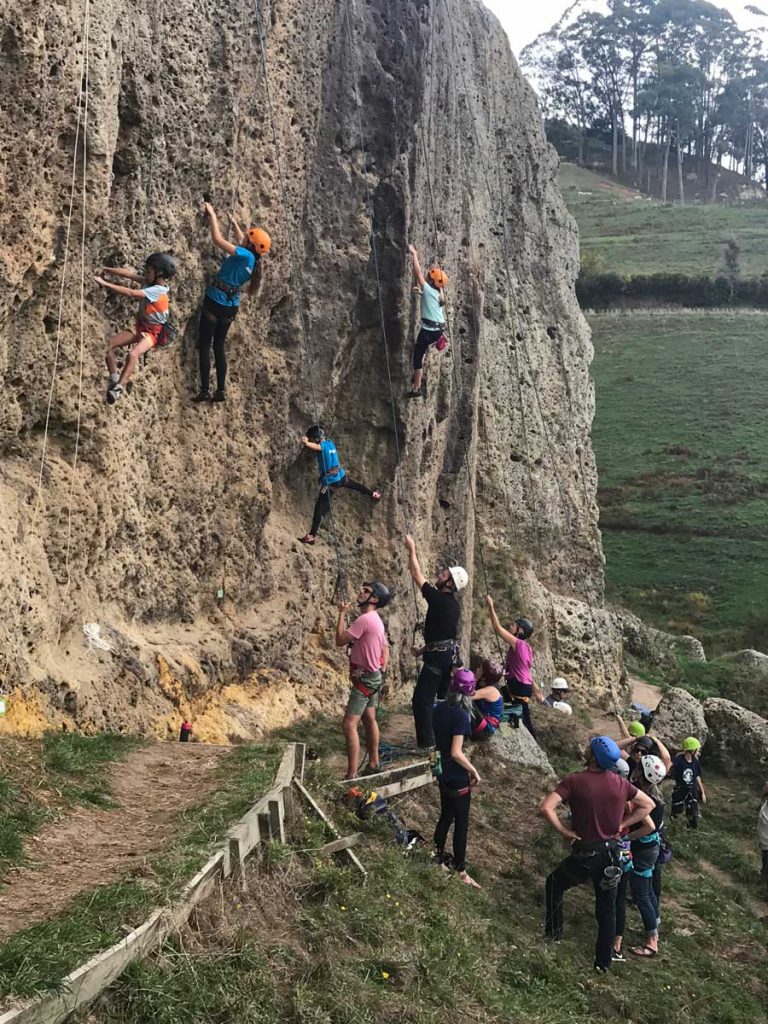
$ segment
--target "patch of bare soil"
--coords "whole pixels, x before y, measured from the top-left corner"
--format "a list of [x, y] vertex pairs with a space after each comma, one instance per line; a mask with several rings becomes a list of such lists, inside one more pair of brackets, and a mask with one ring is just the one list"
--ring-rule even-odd
[[79, 894], [141, 870], [147, 861], [168, 842], [182, 813], [214, 787], [214, 771], [228, 748], [203, 745], [167, 743], [143, 747], [110, 768], [110, 789], [115, 808], [80, 807], [32, 837], [26, 844], [27, 865], [7, 871], [0, 893], [0, 941], [17, 931], [56, 916]]

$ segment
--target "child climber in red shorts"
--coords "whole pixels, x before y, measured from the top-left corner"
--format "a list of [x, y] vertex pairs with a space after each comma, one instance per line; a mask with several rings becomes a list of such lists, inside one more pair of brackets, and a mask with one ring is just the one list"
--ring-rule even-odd
[[[141, 300], [142, 306], [133, 330], [125, 330], [112, 337], [107, 347], [106, 360], [110, 380], [106, 401], [112, 405], [124, 395], [126, 383], [134, 371], [141, 355], [156, 347], [164, 347], [171, 339], [168, 325], [169, 317], [169, 289], [168, 282], [176, 274], [176, 262], [169, 253], [153, 253], [145, 261], [143, 276], [124, 268], [103, 268], [102, 273], [134, 282], [141, 287], [129, 287], [108, 282], [101, 276], [95, 277], [95, 281], [101, 286], [122, 295]], [[120, 374], [117, 370], [116, 349], [133, 345]]]

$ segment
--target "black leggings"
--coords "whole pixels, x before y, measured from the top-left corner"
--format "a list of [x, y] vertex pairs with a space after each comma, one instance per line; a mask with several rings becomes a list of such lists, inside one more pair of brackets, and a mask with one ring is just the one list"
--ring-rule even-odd
[[[526, 684], [521, 684], [514, 680], [508, 679], [501, 689], [504, 700], [510, 703], [519, 705], [522, 710], [522, 720], [524, 725], [530, 733], [535, 739], [537, 735], [532, 720], [530, 710], [530, 697], [527, 701], [520, 699], [520, 695], [515, 691]], [[510, 719], [510, 725], [514, 728], [519, 728], [520, 716], [512, 715]], [[532, 690], [532, 687], [527, 687], [528, 691]]]
[[612, 857], [607, 853], [581, 859], [570, 855], [547, 877], [545, 885], [546, 905], [545, 934], [555, 940], [562, 938], [564, 922], [564, 892], [573, 887], [592, 881], [595, 895], [595, 914], [598, 924], [598, 934], [595, 949], [595, 964], [607, 970], [611, 967], [613, 944], [616, 932], [616, 913], [617, 887], [604, 889], [601, 885], [605, 868], [614, 863]]
[[423, 364], [424, 358], [430, 346], [437, 342], [442, 333], [442, 329], [430, 330], [422, 327], [416, 339], [413, 357], [413, 366], [415, 370], [423, 368]]
[[433, 713], [435, 701], [445, 699], [450, 685], [455, 658], [454, 650], [425, 652], [423, 663], [412, 697], [412, 707], [416, 736], [416, 743], [419, 748], [433, 747], [435, 744], [433, 728]]
[[207, 296], [204, 300], [200, 322], [198, 343], [201, 393], [210, 390], [210, 373], [211, 367], [210, 350], [213, 345], [218, 390], [224, 392], [226, 384], [227, 364], [225, 349], [225, 340], [230, 327], [238, 311], [238, 307], [224, 306]]
[[460, 872], [465, 870], [465, 864], [471, 797], [471, 791], [462, 796], [450, 795], [457, 790], [450, 790], [442, 782], [440, 786], [441, 814], [434, 833], [434, 841], [437, 857], [443, 862], [446, 840], [452, 823], [454, 827], [453, 840], [453, 866], [455, 870]]
[[322, 488], [316, 500], [310, 532], [313, 536], [317, 534], [322, 520], [331, 508], [331, 491], [335, 492], [341, 488], [347, 488], [356, 492], [372, 497], [374, 493], [368, 488], [345, 475], [340, 481]]

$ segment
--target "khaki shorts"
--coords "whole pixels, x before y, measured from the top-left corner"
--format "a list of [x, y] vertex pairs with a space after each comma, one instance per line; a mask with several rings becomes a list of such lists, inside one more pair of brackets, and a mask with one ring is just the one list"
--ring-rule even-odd
[[360, 683], [372, 692], [368, 697], [355, 687], [351, 688], [345, 713], [350, 716], [362, 716], [367, 709], [378, 707], [379, 699], [379, 692], [382, 682], [381, 672], [364, 674], [360, 677]]

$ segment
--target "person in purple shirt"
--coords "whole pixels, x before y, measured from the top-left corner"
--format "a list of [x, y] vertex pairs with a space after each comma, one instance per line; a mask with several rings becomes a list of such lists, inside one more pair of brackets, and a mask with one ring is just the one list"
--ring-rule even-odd
[[[535, 739], [536, 733], [530, 716], [530, 702], [533, 696], [540, 704], [545, 699], [533, 679], [532, 672], [533, 652], [528, 641], [533, 631], [533, 624], [529, 619], [519, 616], [508, 630], [501, 625], [490, 594], [486, 599], [492, 626], [495, 632], [509, 647], [506, 658], [504, 671], [506, 682], [501, 692], [514, 704], [521, 706], [523, 723]], [[515, 716], [510, 723], [517, 727], [519, 719]]]

